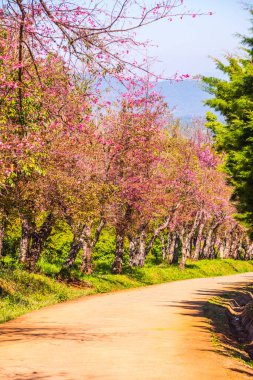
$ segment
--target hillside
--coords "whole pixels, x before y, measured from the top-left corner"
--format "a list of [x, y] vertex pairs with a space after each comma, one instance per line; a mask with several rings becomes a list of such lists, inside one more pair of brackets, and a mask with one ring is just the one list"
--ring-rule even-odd
[[186, 81], [174, 82], [172, 83], [164, 81], [159, 83], [157, 86], [158, 91], [164, 96], [167, 102], [175, 117], [179, 118], [183, 120], [188, 120], [194, 118], [205, 117], [206, 112], [208, 111], [208, 107], [204, 106], [204, 100], [210, 96], [203, 89], [203, 85], [200, 81], [192, 80], [184, 80]]

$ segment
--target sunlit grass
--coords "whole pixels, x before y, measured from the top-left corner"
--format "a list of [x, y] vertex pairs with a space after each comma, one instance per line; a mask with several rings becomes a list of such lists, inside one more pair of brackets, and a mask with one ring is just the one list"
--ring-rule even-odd
[[55, 264], [41, 263], [40, 271], [48, 274], [35, 274], [29, 273], [17, 266], [10, 268], [7, 266], [0, 268], [0, 322], [4, 322], [36, 309], [86, 295], [108, 292], [155, 284], [187, 279], [229, 275], [236, 273], [248, 272], [253, 271], [253, 262], [246, 261], [229, 260], [203, 260], [196, 262], [188, 262], [185, 270], [181, 270], [175, 265], [171, 265], [161, 264], [157, 266], [146, 266], [143, 268], [125, 268], [123, 275], [113, 275], [109, 273], [95, 273], [89, 276], [84, 276], [74, 268], [72, 275], [79, 279], [87, 282], [92, 286], [85, 288], [75, 288], [66, 284], [57, 282], [54, 278], [59, 270]]
[[216, 276], [223, 276], [238, 273], [249, 272], [253, 271], [253, 262], [249, 261], [240, 261], [228, 259], [226, 260], [201, 260], [197, 262], [188, 262], [185, 270], [181, 271], [177, 265], [170, 265], [162, 264], [158, 266], [146, 266], [142, 268], [127, 269], [123, 275], [113, 275], [109, 274], [99, 275], [95, 274], [91, 276], [85, 276], [86, 280], [93, 284], [98, 292], [108, 291], [146, 285], [158, 284], [166, 282], [196, 278], [200, 278]]
[[58, 282], [43, 275], [27, 273], [27, 272], [19, 268], [13, 269], [0, 269], [0, 323], [17, 317], [30, 311], [38, 309], [42, 307], [79, 297], [87, 294], [92, 293], [93, 289], [77, 289]]

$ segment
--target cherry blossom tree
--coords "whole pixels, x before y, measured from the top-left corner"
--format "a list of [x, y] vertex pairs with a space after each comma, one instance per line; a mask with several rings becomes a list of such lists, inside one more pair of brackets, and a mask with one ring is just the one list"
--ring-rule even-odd
[[151, 204], [155, 198], [159, 198], [158, 189], [160, 180], [156, 169], [158, 165], [161, 146], [160, 133], [166, 122], [166, 106], [162, 99], [154, 92], [141, 97], [138, 89], [137, 93], [126, 93], [120, 106], [119, 110], [111, 111], [101, 119], [101, 140], [105, 146], [106, 156], [105, 169], [106, 167], [106, 180], [115, 188], [114, 201], [112, 205], [112, 211], [111, 222], [115, 226], [116, 234], [116, 254], [113, 269], [113, 273], [120, 273], [122, 269], [122, 261], [124, 249], [124, 237], [131, 236], [134, 228], [141, 229], [147, 222], [147, 215], [152, 208]]
[[[146, 62], [138, 62], [131, 52], [135, 49], [139, 49], [147, 43], [136, 40], [135, 31], [157, 21], [164, 19], [171, 21], [175, 18], [195, 17], [199, 14], [187, 11], [183, 0], [169, 0], [157, 2], [121, 0], [105, 1], [60, 1], [56, 2], [49, 0], [1, 0], [0, 6], [2, 26], [11, 29], [17, 40], [18, 76], [20, 83], [24, 72], [23, 61], [25, 56], [29, 55], [36, 67], [36, 57], [54, 52], [60, 53], [71, 66], [77, 68], [77, 60], [89, 71], [100, 76], [109, 73], [115, 75], [125, 68], [134, 73], [136, 69], [146, 72]], [[39, 76], [39, 67], [37, 72]]]
[[[112, 268], [112, 273], [122, 273], [123, 255], [128, 248], [130, 266], [142, 266], [157, 240], [161, 239], [163, 259], [170, 263], [181, 261], [180, 266], [184, 269], [187, 259], [222, 257], [252, 257], [252, 246], [243, 228], [233, 219], [234, 207], [229, 201], [231, 193], [224, 175], [219, 169], [221, 159], [213, 150], [211, 140], [201, 131], [187, 138], [175, 127], [170, 129], [171, 116], [164, 101], [155, 91], [151, 82], [157, 78], [148, 68], [148, 62], [136, 59], [135, 50], [147, 46], [136, 38], [135, 31], [159, 20], [197, 15], [187, 11], [181, 0], [167, 0], [160, 3], [141, 2], [126, 0], [78, 2], [42, 0], [1, 0], [0, 5], [0, 252], [1, 257], [6, 225], [16, 218], [21, 226], [19, 258], [30, 270], [34, 270], [43, 251], [43, 247], [57, 221], [62, 220], [70, 226], [73, 238], [60, 275], [68, 274], [78, 255], [82, 256], [81, 270], [89, 275], [93, 271], [92, 254], [105, 226], [113, 227], [116, 241], [115, 258]], [[114, 78], [124, 84], [124, 91], [113, 105], [102, 99], [97, 85], [105, 78]], [[186, 79], [189, 75], [183, 74], [175, 79]]]

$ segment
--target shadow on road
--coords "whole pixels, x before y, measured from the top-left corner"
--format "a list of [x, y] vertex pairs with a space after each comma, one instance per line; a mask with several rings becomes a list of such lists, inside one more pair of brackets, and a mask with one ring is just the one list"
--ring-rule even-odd
[[[8, 375], [8, 380], [51, 380], [55, 379], [55, 376], [57, 376], [57, 379], [64, 377], [66, 380], [66, 375], [68, 375], [68, 374], [64, 372], [60, 372], [56, 374], [53, 374], [53, 375], [35, 371], [32, 372], [27, 374], [28, 373], [15, 373], [11, 375]], [[68, 380], [75, 380], [74, 378], [70, 377], [69, 376]]]
[[92, 333], [87, 331], [75, 329], [71, 330], [68, 325], [66, 328], [58, 328], [54, 327], [52, 328], [46, 327], [42, 328], [30, 327], [14, 328], [9, 325], [5, 325], [0, 327], [0, 343], [6, 342], [23, 341], [31, 340], [30, 341], [37, 339], [42, 340], [52, 339], [57, 340], [73, 340], [82, 342], [85, 341], [99, 340], [103, 340], [107, 338], [107, 334], [99, 333]]
[[[235, 368], [230, 368], [231, 371], [251, 376], [253, 376], [253, 370], [248, 365], [253, 365], [252, 361], [244, 350], [244, 346], [238, 342], [229, 327], [226, 308], [221, 305], [221, 299], [234, 299], [238, 296], [240, 292], [250, 291], [253, 292], [253, 284], [248, 282], [233, 283], [223, 282], [219, 282], [226, 285], [226, 290], [205, 290], [201, 289], [196, 292], [196, 296], [204, 296], [210, 298], [208, 302], [204, 300], [198, 300], [191, 301], [185, 300], [181, 302], [171, 302], [161, 306], [166, 307], [184, 309], [184, 313], [180, 311], [180, 315], [195, 317], [202, 317], [208, 319], [208, 323], [205, 326], [196, 324], [194, 327], [210, 333], [212, 337], [213, 347], [213, 351], [217, 352], [222, 355], [228, 357], [233, 357], [245, 363], [245, 369]], [[253, 279], [252, 277], [249, 277], [249, 281]], [[200, 351], [206, 351], [204, 348]]]

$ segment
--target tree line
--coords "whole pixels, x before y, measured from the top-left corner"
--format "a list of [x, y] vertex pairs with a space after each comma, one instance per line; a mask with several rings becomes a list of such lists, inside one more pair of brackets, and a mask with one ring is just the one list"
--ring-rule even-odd
[[[12, 0], [4, 3], [0, 11], [0, 164], [0, 257], [5, 255], [6, 232], [13, 224], [20, 227], [18, 251], [11, 253], [30, 270], [35, 270], [47, 241], [60, 220], [67, 224], [72, 234], [71, 246], [62, 265], [62, 273], [72, 267], [78, 255], [82, 252], [81, 272], [90, 274], [93, 270], [92, 255], [103, 231], [110, 226], [115, 236], [115, 257], [112, 266], [112, 273], [121, 273], [124, 254], [128, 252], [130, 266], [142, 267], [155, 242], [160, 238], [163, 259], [171, 264], [180, 261], [181, 268], [185, 267], [187, 257], [196, 260], [200, 258], [226, 257], [252, 259], [253, 247], [245, 229], [234, 219], [235, 207], [230, 201], [231, 191], [225, 175], [220, 168], [225, 158], [215, 152], [210, 137], [200, 129], [187, 138], [174, 123], [167, 106], [153, 87], [151, 73], [144, 69], [146, 76], [136, 76], [137, 68], [143, 73], [143, 64], [125, 58], [126, 51], [115, 52], [115, 46], [139, 46], [133, 37], [132, 30], [167, 17], [184, 2], [164, 2], [149, 8], [143, 7], [136, 2], [133, 15], [128, 13], [132, 8], [131, 2], [116, 2], [110, 12], [101, 8], [99, 2], [88, 7], [63, 3], [52, 4], [45, 0], [33, 1]], [[112, 105], [101, 97], [99, 83], [108, 75], [124, 83], [125, 90]], [[129, 27], [128, 21], [137, 23]]]

